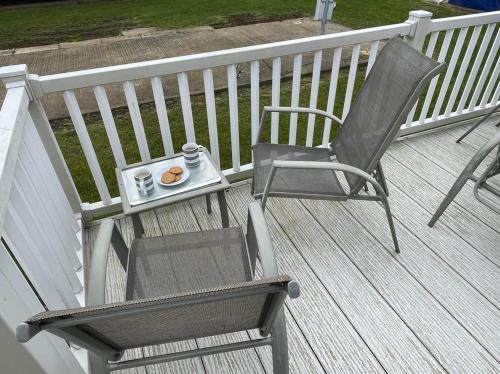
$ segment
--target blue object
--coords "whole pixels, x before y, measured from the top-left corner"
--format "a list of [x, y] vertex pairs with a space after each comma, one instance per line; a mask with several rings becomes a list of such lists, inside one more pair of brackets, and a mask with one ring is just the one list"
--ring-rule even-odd
[[491, 11], [500, 10], [500, 0], [449, 0], [449, 3], [455, 5], [471, 8], [476, 9], [487, 11]]

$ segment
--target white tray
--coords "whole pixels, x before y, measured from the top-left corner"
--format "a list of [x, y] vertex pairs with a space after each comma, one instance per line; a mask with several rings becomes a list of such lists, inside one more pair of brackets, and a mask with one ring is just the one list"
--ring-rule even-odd
[[[122, 170], [122, 179], [125, 190], [130, 206], [136, 206], [144, 203], [179, 194], [206, 186], [215, 184], [221, 181], [221, 177], [215, 168], [209, 160], [205, 158], [203, 152], [200, 152], [200, 165], [195, 168], [188, 168], [186, 167], [182, 156], [171, 159], [154, 162], [146, 165], [134, 167]], [[189, 169], [190, 175], [189, 179], [185, 182], [176, 186], [166, 187], [159, 184], [155, 177], [156, 173], [161, 169], [173, 167], [178, 166]], [[144, 168], [148, 169], [153, 175], [155, 189], [151, 195], [145, 196], [139, 195], [134, 179], [134, 174], [136, 170]]]

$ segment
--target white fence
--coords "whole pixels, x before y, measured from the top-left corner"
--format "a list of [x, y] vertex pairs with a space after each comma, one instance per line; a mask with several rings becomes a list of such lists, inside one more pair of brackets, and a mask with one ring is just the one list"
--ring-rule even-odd
[[[234, 49], [46, 76], [29, 75], [29, 83], [37, 104], [37, 117], [42, 120], [46, 133], [48, 125], [39, 101], [42, 96], [53, 93], [62, 93], [102, 202], [86, 205], [86, 209], [95, 211], [119, 205], [119, 198], [110, 194], [78, 102], [78, 91], [84, 88], [93, 90], [116, 165], [123, 166], [126, 162], [106, 90], [109, 85], [122, 85], [141, 159], [147, 162], [151, 157], [140, 109], [136, 88], [137, 81], [150, 80], [165, 155], [174, 153], [172, 136], [165, 99], [167, 91], [179, 91], [186, 139], [196, 143], [198, 126], [193, 121], [189, 75], [202, 73], [209, 138], [209, 147], [215, 159], [220, 161], [220, 152], [214, 88], [214, 70], [223, 68], [229, 101], [228, 109], [231, 144], [231, 167], [224, 172], [229, 176], [238, 176], [252, 168], [251, 164], [242, 164], [241, 153], [240, 131], [238, 92], [240, 88], [239, 73], [242, 65], [249, 70], [251, 143], [255, 140], [262, 105], [298, 105], [302, 92], [301, 80], [304, 69], [304, 56], [312, 55], [311, 87], [309, 94], [309, 107], [317, 108], [321, 72], [330, 71], [329, 93], [326, 107], [319, 108], [333, 113], [337, 97], [344, 96], [341, 113], [334, 113], [345, 119], [355, 94], [355, 87], [369, 72], [384, 41], [396, 35], [401, 35], [416, 48], [425, 47], [425, 53], [441, 61], [446, 60], [449, 66], [443, 77], [436, 77], [402, 126], [401, 135], [406, 135], [478, 116], [499, 99], [500, 91], [498, 80], [500, 65], [498, 54], [500, 39], [498, 28], [500, 12], [495, 12], [434, 20], [429, 12], [417, 11], [410, 13], [409, 19], [403, 23], [373, 28]], [[327, 145], [331, 138], [331, 124], [328, 120], [318, 125], [314, 115], [308, 115], [306, 145]], [[56, 168], [72, 206], [76, 206], [79, 198], [58, 154], [53, 154], [52, 159], [59, 164]], [[271, 101], [263, 104], [261, 96], [263, 65], [271, 65]], [[285, 59], [291, 60], [291, 102], [283, 102], [281, 86], [283, 79], [289, 73], [282, 71]], [[338, 81], [343, 56], [348, 56], [348, 75], [345, 92], [340, 92]], [[288, 142], [295, 145], [297, 138], [297, 115], [291, 114], [288, 128]], [[280, 123], [278, 112], [271, 115], [271, 141], [277, 143]], [[315, 126], [324, 126], [321, 144], [313, 144]], [[360, 54], [367, 49], [366, 74], [359, 75], [361, 63]], [[324, 55], [332, 55], [332, 60], [325, 65]]]
[[[42, 142], [28, 109], [32, 98], [28, 86], [19, 82], [19, 74], [26, 73], [17, 69], [11, 69], [2, 76], [7, 83], [7, 94], [0, 113], [0, 189], [0, 297], [2, 301], [0, 323], [5, 325], [11, 334], [11, 338], [3, 337], [2, 345], [14, 342], [15, 327], [28, 317], [47, 308], [52, 309], [78, 307], [85, 304], [82, 247], [79, 224]], [[25, 361], [22, 352], [28, 352], [35, 363], [48, 373], [82, 372], [81, 367], [70, 353], [66, 344], [60, 339], [45, 336], [19, 349], [20, 355], [17, 359]]]

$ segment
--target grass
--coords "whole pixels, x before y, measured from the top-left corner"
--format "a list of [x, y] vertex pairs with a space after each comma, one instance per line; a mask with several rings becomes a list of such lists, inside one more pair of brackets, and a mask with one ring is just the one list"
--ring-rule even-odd
[[[0, 49], [15, 48], [80, 40], [118, 35], [121, 30], [139, 27], [158, 27], [166, 29], [207, 25], [225, 26], [291, 17], [314, 15], [315, 0], [294, 0], [280, 1], [258, 0], [240, 0], [236, 1], [224, 0], [110, 0], [94, 1], [81, 1], [77, 4], [39, 6], [13, 9], [0, 9]], [[423, 0], [379, 0], [375, 1], [357, 0], [339, 1], [334, 17], [336, 22], [352, 28], [361, 28], [401, 22], [407, 19], [409, 10], [424, 9], [433, 12], [435, 18], [464, 14], [463, 10], [447, 5], [438, 6]]]
[[[287, 2], [286, 10], [280, 7], [280, 2], [271, 2], [258, 0], [235, 2], [222, 6], [223, 1], [200, 2], [206, 6], [185, 10], [185, 4], [191, 4], [191, 0], [186, 0], [171, 11], [176, 14], [184, 10], [187, 16], [174, 21], [157, 13], [149, 15], [148, 10], [152, 3], [158, 5], [164, 1], [153, 1], [143, 4], [140, 14], [136, 14], [137, 25], [150, 25], [168, 27], [176, 27], [212, 22], [221, 22], [231, 15], [258, 9], [260, 15], [278, 14], [292, 9], [291, 3], [303, 4], [293, 9], [309, 12], [310, 2], [295, 0]], [[409, 10], [421, 8], [433, 11], [438, 17], [455, 15], [461, 11], [447, 7], [437, 7], [423, 1], [386, 1], [370, 2], [354, 0], [340, 3], [334, 18], [339, 22], [357, 28], [400, 22], [406, 18]], [[53, 121], [55, 134], [81, 197], [83, 201], [91, 202], [100, 200], [73, 126], [70, 120]], [[85, 120], [105, 178], [112, 196], [117, 196], [118, 192], [114, 170], [115, 164], [100, 114], [91, 114], [86, 116]], [[216, 105], [221, 165], [223, 169], [232, 167], [227, 90], [216, 93]], [[238, 92], [239, 125], [241, 164], [251, 163], [250, 144], [250, 93], [248, 88], [240, 87]], [[117, 128], [124, 152], [128, 163], [138, 162], [140, 158], [131, 121], [127, 111], [115, 109], [114, 114]], [[142, 105], [141, 112], [152, 158], [164, 156], [164, 151], [155, 110], [152, 105]], [[181, 106], [178, 98], [167, 101], [168, 112], [175, 151], [180, 151], [182, 144], [186, 143]], [[192, 96], [192, 108], [198, 144], [209, 145], [208, 129], [204, 95]], [[339, 78], [334, 113], [341, 114], [347, 82], [348, 69], [341, 69]], [[329, 72], [325, 72], [321, 76], [317, 108], [325, 108], [328, 99], [329, 79]], [[310, 76], [303, 76], [301, 84], [300, 106], [308, 106], [311, 82]], [[288, 105], [291, 100], [291, 80], [283, 80], [281, 86], [281, 105]], [[299, 119], [297, 138], [297, 144], [305, 144], [307, 116], [301, 115]], [[263, 83], [260, 92], [260, 106], [267, 105], [271, 102], [271, 88], [269, 83]], [[288, 115], [280, 115], [280, 142], [288, 142]], [[323, 121], [317, 119], [314, 140], [315, 144], [321, 143]], [[359, 89], [365, 74], [364, 67], [360, 66], [355, 84], [354, 97]], [[108, 9], [116, 6], [116, 2], [106, 1], [93, 6]], [[119, 3], [125, 8], [137, 2], [124, 0]], [[198, 12], [200, 8], [205, 10], [205, 17], [202, 21]], [[218, 13], [212, 8], [212, 4], [218, 4]], [[441, 37], [436, 47], [436, 55], [441, 43]], [[331, 137], [336, 133], [333, 127]], [[439, 84], [434, 99], [439, 92]], [[37, 12], [45, 8], [36, 8]], [[103, 18], [108, 13], [102, 12]], [[119, 16], [122, 12], [118, 12], [114, 15]], [[89, 6], [85, 4], [77, 7]], [[418, 105], [422, 106], [423, 100]], [[222, 15], [220, 9], [224, 9]]]

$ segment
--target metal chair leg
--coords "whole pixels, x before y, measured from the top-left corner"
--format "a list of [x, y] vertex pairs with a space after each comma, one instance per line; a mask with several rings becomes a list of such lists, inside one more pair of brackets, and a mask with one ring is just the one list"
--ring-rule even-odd
[[211, 204], [210, 194], [206, 194], [208, 195], [205, 195], [206, 201], [207, 213], [210, 214], [212, 213], [212, 209]]
[[[481, 124], [487, 119], [495, 112], [500, 108], [500, 104], [494, 107], [484, 116], [475, 124], [469, 129], [460, 137], [456, 140], [456, 143], [460, 143], [461, 139], [462, 140], [469, 134], [473, 131]], [[499, 126], [500, 124], [499, 122], [496, 126]]]
[[385, 209], [386, 213], [386, 214], [390, 228], [391, 234], [393, 241], [396, 253], [400, 253], [400, 250], [397, 237], [395, 228], [392, 215], [387, 197], [385, 196], [381, 196], [383, 205]]
[[388, 195], [389, 197], [389, 193], [387, 184], [381, 163], [380, 162], [377, 164], [376, 171], [377, 178], [383, 189], [387, 197]]
[[284, 309], [282, 308], [275, 320], [272, 332], [272, 345], [273, 367], [273, 374], [288, 374], [289, 372], [288, 348], [287, 339], [286, 324], [284, 312]]

